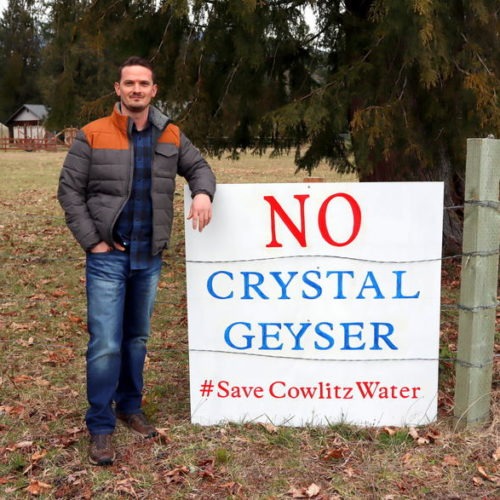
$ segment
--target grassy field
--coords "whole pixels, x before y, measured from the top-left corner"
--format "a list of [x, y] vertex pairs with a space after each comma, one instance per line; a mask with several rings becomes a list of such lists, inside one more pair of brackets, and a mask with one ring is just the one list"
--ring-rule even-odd
[[[452, 361], [456, 344], [456, 309], [443, 309], [441, 320], [441, 351], [438, 422], [416, 430], [404, 428], [361, 428], [340, 424], [325, 427], [293, 428], [245, 423], [205, 427], [190, 424], [183, 227], [180, 193], [176, 198], [177, 214], [172, 245], [165, 257], [147, 363], [144, 409], [160, 428], [160, 438], [143, 442], [121, 427], [116, 431], [117, 459], [113, 466], [105, 468], [92, 467], [87, 461], [87, 436], [83, 419], [86, 406], [85, 394], [84, 359], [87, 337], [85, 322], [84, 269], [83, 254], [66, 229], [55, 194], [63, 153], [0, 152], [0, 416], [0, 498], [92, 498], [191, 499], [226, 498], [272, 499], [281, 498], [354, 499], [491, 499], [500, 497], [499, 392], [494, 392], [493, 417], [488, 426], [466, 431], [458, 429], [452, 416], [453, 408], [454, 365]], [[304, 174], [294, 174], [293, 159], [243, 156], [239, 162], [221, 159], [211, 161], [219, 182], [302, 182]], [[459, 263], [446, 261], [443, 266], [442, 304], [455, 304], [459, 285]], [[314, 173], [328, 181], [344, 180], [355, 181], [354, 175], [343, 179], [323, 166]]]

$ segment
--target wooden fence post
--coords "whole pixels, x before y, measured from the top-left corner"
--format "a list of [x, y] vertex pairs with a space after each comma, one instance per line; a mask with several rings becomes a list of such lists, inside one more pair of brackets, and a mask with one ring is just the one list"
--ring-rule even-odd
[[463, 248], [459, 313], [459, 327], [456, 369], [455, 406], [454, 414], [458, 424], [463, 427], [485, 424], [490, 417], [491, 393], [494, 352], [495, 321], [497, 302], [498, 272], [500, 233], [500, 214], [498, 201], [500, 174], [500, 140], [490, 139], [468, 139], [467, 146]]

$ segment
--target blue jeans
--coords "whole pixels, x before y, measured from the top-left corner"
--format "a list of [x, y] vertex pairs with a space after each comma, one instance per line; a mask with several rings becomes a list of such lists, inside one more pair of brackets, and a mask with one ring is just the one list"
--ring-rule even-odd
[[87, 394], [89, 406], [86, 416], [86, 421], [89, 432], [93, 434], [113, 433], [116, 422], [113, 401], [116, 405], [116, 411], [129, 414], [140, 412], [143, 386], [143, 371], [146, 353], [146, 344], [150, 331], [150, 324], [161, 268], [161, 259], [159, 255], [148, 268], [143, 270], [130, 270], [130, 259], [128, 254], [116, 250], [108, 253], [87, 253], [86, 277], [88, 329], [90, 335], [87, 352]]

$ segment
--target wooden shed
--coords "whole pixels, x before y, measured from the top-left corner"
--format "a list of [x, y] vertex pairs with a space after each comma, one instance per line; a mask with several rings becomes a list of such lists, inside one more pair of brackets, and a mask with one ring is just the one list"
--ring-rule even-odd
[[8, 139], [9, 137], [9, 130], [7, 126], [2, 123], [0, 123], [0, 139]]
[[48, 115], [48, 110], [44, 105], [38, 104], [25, 104], [18, 109], [8, 120], [6, 123], [9, 129], [10, 137], [15, 140], [20, 139], [45, 139], [47, 134], [44, 126], [44, 122]]

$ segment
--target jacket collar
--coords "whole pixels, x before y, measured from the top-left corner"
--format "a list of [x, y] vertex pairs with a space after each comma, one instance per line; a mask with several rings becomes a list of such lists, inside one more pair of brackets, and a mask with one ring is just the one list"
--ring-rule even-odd
[[[117, 102], [114, 107], [111, 117], [116, 126], [125, 133], [130, 132], [132, 127], [132, 122], [129, 117], [121, 113], [121, 107], [120, 102]], [[163, 131], [171, 120], [164, 114], [153, 106], [149, 106], [149, 119], [150, 123], [160, 131]]]

